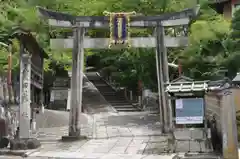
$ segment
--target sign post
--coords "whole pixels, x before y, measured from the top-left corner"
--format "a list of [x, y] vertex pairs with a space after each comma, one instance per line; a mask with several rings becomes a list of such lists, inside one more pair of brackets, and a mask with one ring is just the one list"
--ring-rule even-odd
[[204, 113], [204, 105], [203, 107], [204, 100], [201, 98], [185, 98], [183, 99], [177, 99], [176, 102], [176, 124], [201, 124], [203, 123]]

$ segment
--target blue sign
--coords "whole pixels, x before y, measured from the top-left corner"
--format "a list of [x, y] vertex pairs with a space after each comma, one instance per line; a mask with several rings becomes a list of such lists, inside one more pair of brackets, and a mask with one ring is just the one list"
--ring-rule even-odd
[[175, 106], [176, 114], [176, 124], [201, 124], [203, 123], [204, 111], [204, 102], [203, 98], [184, 98], [182, 99], [177, 99], [176, 102]]

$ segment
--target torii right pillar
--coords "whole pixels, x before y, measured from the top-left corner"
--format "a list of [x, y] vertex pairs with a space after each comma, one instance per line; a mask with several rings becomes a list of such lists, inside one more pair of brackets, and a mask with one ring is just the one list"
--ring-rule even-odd
[[168, 101], [168, 95], [165, 91], [165, 83], [168, 83], [169, 81], [168, 63], [166, 46], [164, 42], [164, 37], [165, 35], [164, 28], [161, 23], [160, 20], [157, 24], [155, 36], [156, 36], [156, 60], [157, 65], [158, 87], [159, 106], [160, 116], [160, 121], [162, 125], [162, 131], [163, 133], [167, 133], [172, 127], [172, 116], [171, 103], [172, 102]]

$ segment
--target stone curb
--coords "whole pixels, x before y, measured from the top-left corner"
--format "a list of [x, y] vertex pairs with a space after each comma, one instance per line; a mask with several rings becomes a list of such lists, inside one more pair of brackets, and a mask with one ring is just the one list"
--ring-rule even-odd
[[179, 153], [175, 155], [172, 159], [222, 159], [221, 156], [216, 154], [207, 152], [200, 153], [196, 153], [190, 152], [192, 153]]
[[10, 155], [8, 156], [12, 155], [10, 156], [16, 156], [27, 157], [31, 154], [40, 150], [41, 146], [40, 148], [29, 150], [17, 150], [3, 149], [0, 150], [0, 156], [5, 156], [3, 155], [7, 156]]
[[134, 138], [137, 137], [135, 138], [142, 137], [156, 137], [154, 136], [158, 137], [157, 136], [165, 137], [168, 135], [162, 134], [154, 134], [152, 135], [117, 135], [113, 136], [99, 137], [88, 137], [88, 139], [104, 139], [119, 138]]

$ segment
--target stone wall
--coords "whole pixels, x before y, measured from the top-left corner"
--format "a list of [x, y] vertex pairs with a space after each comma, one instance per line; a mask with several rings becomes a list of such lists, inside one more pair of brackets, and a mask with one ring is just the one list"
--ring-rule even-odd
[[[219, 96], [217, 95], [222, 93], [219, 91], [215, 92], [211, 91], [211, 92], [206, 93], [205, 98], [206, 114], [207, 118], [211, 119], [213, 115], [214, 114], [215, 114], [217, 122], [217, 125], [218, 131], [221, 135], [221, 116], [223, 112], [222, 113], [223, 100], [221, 96]], [[236, 107], [236, 112], [239, 112], [240, 110], [240, 89], [238, 88], [231, 88], [232, 94], [234, 99], [235, 109]]]
[[205, 99], [205, 110], [207, 119], [211, 120], [213, 115], [215, 115], [215, 116], [217, 123], [217, 129], [219, 134], [221, 134], [221, 105], [222, 101], [220, 97], [216, 94], [220, 92], [208, 92], [207, 94], [206, 92]]

